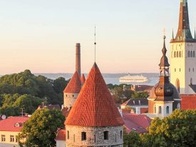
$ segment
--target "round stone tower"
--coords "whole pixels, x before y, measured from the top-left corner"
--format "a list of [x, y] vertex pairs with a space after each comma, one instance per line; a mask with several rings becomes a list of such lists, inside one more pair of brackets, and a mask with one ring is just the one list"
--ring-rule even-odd
[[65, 122], [66, 130], [66, 147], [77, 147], [81, 146], [85, 147], [94, 146], [94, 147], [99, 146], [108, 146], [123, 147], [123, 122], [122, 118], [108, 89], [96, 63], [95, 63], [90, 72], [79, 94], [77, 99], [70, 112]]

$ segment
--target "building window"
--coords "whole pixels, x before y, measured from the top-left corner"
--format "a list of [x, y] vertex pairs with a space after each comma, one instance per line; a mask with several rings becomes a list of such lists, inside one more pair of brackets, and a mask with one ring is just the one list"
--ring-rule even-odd
[[190, 67], [189, 69], [189, 73], [191, 71]]
[[94, 141], [96, 144], [96, 135], [94, 135]]
[[194, 73], [194, 68], [192, 70]]
[[169, 114], [169, 106], [167, 106], [166, 109], [166, 114]]
[[117, 134], [115, 134], [115, 142], [117, 142]]
[[179, 57], [181, 57], [181, 51], [179, 51]]
[[86, 132], [82, 132], [81, 135], [81, 139], [82, 141], [86, 140]]
[[109, 135], [108, 131], [104, 131], [104, 140], [108, 140], [109, 139]]
[[193, 51], [193, 57], [195, 57], [195, 51]]
[[154, 113], [156, 113], [156, 106], [154, 104]]
[[161, 114], [162, 113], [161, 106], [159, 106], [159, 114]]
[[177, 104], [177, 109], [180, 109], [180, 103]]
[[192, 85], [192, 77], [190, 80], [190, 85]]
[[174, 51], [174, 59], [176, 56], [176, 51]]
[[67, 131], [67, 139], [69, 139], [69, 131]]
[[188, 51], [188, 57], [190, 57], [190, 51]]
[[179, 68], [179, 72], [181, 72], [181, 68]]
[[73, 136], [73, 140], [75, 143], [75, 133]]
[[121, 130], [120, 133], [120, 139], [122, 139], [123, 134]]
[[174, 68], [174, 72], [176, 72], [176, 68]]
[[5, 136], [6, 135], [1, 135], [1, 141], [4, 142], [6, 141]]
[[14, 136], [12, 135], [10, 135], [10, 142], [14, 142]]

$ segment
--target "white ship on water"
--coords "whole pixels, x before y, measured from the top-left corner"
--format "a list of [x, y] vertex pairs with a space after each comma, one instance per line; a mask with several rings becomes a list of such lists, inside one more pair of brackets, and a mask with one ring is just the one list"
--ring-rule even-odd
[[148, 78], [142, 75], [131, 75], [129, 74], [125, 76], [119, 78], [119, 82], [122, 83], [141, 83], [149, 81], [148, 80]]

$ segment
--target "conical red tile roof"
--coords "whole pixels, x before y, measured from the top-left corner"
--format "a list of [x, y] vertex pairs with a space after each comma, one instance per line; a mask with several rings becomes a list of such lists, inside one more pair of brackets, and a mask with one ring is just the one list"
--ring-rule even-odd
[[81, 79], [81, 84], [83, 85], [84, 84], [86, 79], [85, 78], [84, 74], [82, 74]]
[[79, 93], [81, 89], [81, 83], [80, 78], [77, 71], [76, 71], [67, 85], [64, 90], [64, 93]]
[[87, 79], [80, 92], [77, 99], [70, 112], [66, 120], [65, 124], [68, 125], [84, 126], [88, 127], [105, 126], [120, 126], [124, 123], [120, 114], [110, 93], [100, 72], [99, 69], [95, 63], [90, 72]]

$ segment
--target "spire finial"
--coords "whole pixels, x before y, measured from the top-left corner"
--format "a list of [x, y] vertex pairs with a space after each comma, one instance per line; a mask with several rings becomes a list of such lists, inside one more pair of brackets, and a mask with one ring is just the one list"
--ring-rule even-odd
[[96, 62], [96, 26], [95, 24], [94, 31], [94, 62]]
[[163, 39], [163, 47], [162, 52], [165, 57], [167, 51], [166, 48], [165, 42], [166, 36], [164, 34]]

